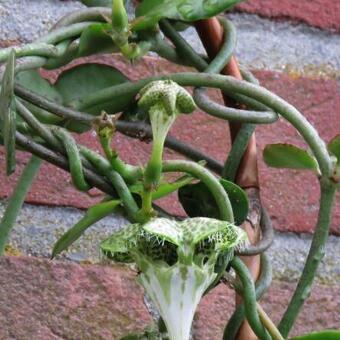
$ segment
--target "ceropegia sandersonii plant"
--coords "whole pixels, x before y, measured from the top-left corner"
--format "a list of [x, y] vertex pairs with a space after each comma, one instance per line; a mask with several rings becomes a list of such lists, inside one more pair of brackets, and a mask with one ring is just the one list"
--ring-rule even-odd
[[[223, 13], [241, 0], [82, 0], [89, 7], [63, 17], [46, 36], [28, 45], [0, 49], [0, 116], [0, 143], [4, 146], [7, 174], [14, 172], [16, 163], [15, 150], [19, 148], [33, 155], [21, 175], [0, 224], [0, 256], [4, 251], [9, 235], [33, 180], [43, 159], [69, 172], [74, 187], [86, 193], [94, 186], [103, 193], [100, 202], [90, 207], [83, 217], [57, 241], [52, 252], [52, 257], [57, 256], [75, 242], [93, 224], [111, 214], [121, 212], [131, 223], [127, 228], [113, 235], [102, 244], [103, 253], [119, 262], [135, 262], [140, 270], [139, 280], [159, 309], [173, 340], [187, 339], [195, 309], [202, 295], [220, 282], [230, 264], [242, 283], [237, 290], [244, 300], [244, 305], [239, 305], [225, 328], [223, 339], [235, 339], [245, 318], [258, 338], [281, 340], [287, 337], [308, 294], [318, 266], [323, 258], [335, 195], [340, 186], [340, 136], [336, 136], [326, 145], [315, 129], [299, 111], [281, 98], [262, 87], [249, 70], [241, 69], [243, 81], [225, 75], [225, 70], [237, 69], [237, 61], [232, 59], [236, 41], [236, 29]], [[254, 193], [259, 187], [248, 183], [255, 174], [254, 160], [255, 140], [251, 137], [257, 125], [275, 123], [279, 118], [285, 120], [295, 128], [308, 146], [306, 150], [293, 145], [283, 144], [267, 145], [264, 151], [264, 161], [271, 167], [310, 171], [316, 175], [320, 185], [320, 209], [312, 244], [300, 281], [277, 329], [256, 301], [268, 287], [271, 277], [269, 261], [265, 251], [273, 241], [273, 231], [268, 214]], [[190, 113], [197, 107], [205, 114], [231, 123], [230, 128], [237, 136], [224, 164], [205, 153], [167, 134], [175, 121], [183, 113]], [[100, 58], [93, 62], [79, 58], [85, 56], [118, 53], [127, 60], [130, 72], [148, 50], [175, 64], [192, 67], [185, 72], [142, 77], [133, 81], [111, 64], [102, 65]], [[133, 164], [126, 162], [124, 154], [119, 154], [116, 132], [145, 141], [153, 140], [151, 154], [146, 162], [139, 160]], [[191, 27], [198, 29], [203, 45], [210, 41], [215, 23], [223, 32], [220, 49], [213, 59], [208, 47], [206, 53], [200, 54], [177, 32]], [[173, 193], [178, 193], [178, 200], [189, 218], [181, 222], [167, 207], [159, 207], [157, 200]], [[261, 238], [258, 243], [244, 247], [245, 233], [234, 225], [253, 224], [254, 214], [258, 218], [254, 225], [261, 228]], [[261, 274], [255, 285], [248, 269], [238, 257], [261, 254]], [[75, 134], [81, 134], [94, 128], [103, 150], [102, 154], [79, 143]], [[54, 84], [43, 78], [39, 70], [51, 70], [66, 66]], [[209, 88], [221, 90], [233, 107], [219, 105], [210, 95]], [[163, 160], [164, 146], [185, 156], [176, 160]], [[242, 188], [237, 178], [246, 178], [249, 191]], [[169, 172], [179, 174], [175, 181], [170, 180]], [[193, 89], [193, 97], [182, 86]], [[195, 135], [200, 139], [198, 126]]]
[[171, 340], [189, 340], [191, 326], [196, 308], [203, 294], [216, 278], [215, 266], [220, 254], [231, 260], [235, 249], [243, 247], [247, 239], [246, 233], [242, 229], [227, 222], [209, 218], [199, 217], [190, 218], [180, 222], [163, 218], [155, 218], [144, 224], [133, 224], [114, 234], [100, 244], [104, 254], [110, 258], [119, 262], [135, 262], [140, 270], [138, 281], [145, 289], [147, 293], [157, 307], [164, 321]]

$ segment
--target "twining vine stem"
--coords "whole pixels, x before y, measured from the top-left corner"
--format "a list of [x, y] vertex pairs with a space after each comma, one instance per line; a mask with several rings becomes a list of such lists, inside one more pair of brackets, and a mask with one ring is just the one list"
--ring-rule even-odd
[[[37, 156], [33, 157], [26, 167], [11, 199], [0, 227], [1, 232], [0, 249], [2, 249], [26, 194], [39, 168], [41, 162], [37, 157], [44, 159], [74, 174], [81, 173], [83, 177], [73, 179], [79, 189], [84, 190], [94, 186], [111, 195], [118, 195], [124, 205], [131, 220], [138, 221], [139, 208], [126, 183], [123, 175], [111, 169], [109, 162], [94, 152], [76, 144], [63, 129], [49, 129], [39, 122], [21, 100], [23, 99], [64, 119], [74, 120], [90, 125], [94, 117], [84, 112], [90, 106], [104, 103], [124, 95], [134, 101], [136, 95], [142, 87], [154, 80], [171, 79], [180, 85], [194, 87], [194, 98], [198, 106], [211, 115], [229, 120], [248, 123], [240, 130], [230, 155], [222, 173], [222, 165], [176, 139], [168, 137], [165, 144], [197, 160], [204, 159], [208, 162], [208, 166], [229, 179], [234, 181], [240, 158], [236, 156], [243, 153], [256, 124], [268, 124], [277, 120], [280, 115], [291, 123], [299, 132], [311, 149], [319, 165], [321, 194], [318, 221], [308, 257], [298, 285], [279, 327], [283, 337], [287, 336], [302, 305], [309, 293], [316, 270], [324, 254], [324, 246], [328, 235], [332, 205], [335, 197], [336, 186], [330, 179], [333, 170], [332, 163], [325, 144], [313, 127], [299, 111], [279, 97], [258, 85], [256, 79], [246, 70], [241, 70], [246, 81], [241, 81], [229, 76], [216, 75], [228, 62], [232, 56], [235, 44], [235, 29], [229, 21], [221, 19], [221, 24], [227, 33], [220, 51], [212, 62], [208, 63], [206, 58], [198, 55], [174, 29], [168, 21], [164, 20], [160, 23], [161, 30], [174, 43], [175, 49], [158, 35], [150, 38], [152, 49], [170, 60], [180, 63], [184, 55], [185, 63], [195, 67], [203, 73], [186, 72], [162, 76], [156, 76], [107, 88], [94, 93], [78, 101], [71, 107], [64, 107], [32, 92], [15, 83], [14, 89], [17, 111], [27, 124], [18, 124], [18, 130], [15, 135], [17, 145]], [[78, 43], [70, 41], [79, 37], [84, 30], [94, 23], [105, 22], [107, 16], [111, 16], [111, 9], [94, 8], [80, 11], [61, 19], [50, 33], [33, 43], [14, 49], [17, 58], [21, 58], [15, 69], [15, 74], [28, 70], [45, 66], [51, 68], [62, 65], [78, 56]], [[205, 183], [213, 194], [220, 211], [221, 220], [233, 221], [233, 213], [228, 196], [218, 181], [212, 174], [196, 163], [185, 161], [164, 161], [163, 172], [186, 172]], [[263, 339], [270, 338], [262, 324], [258, 314], [265, 316], [260, 309], [256, 307], [256, 299], [260, 294], [260, 288], [255, 289], [247, 270], [236, 256], [231, 264], [240, 277], [243, 285], [245, 302], [237, 308], [231, 320], [236, 317], [243, 320], [245, 313], [256, 334]], [[218, 88], [241, 104], [246, 104], [252, 110], [243, 110], [226, 107], [212, 101], [206, 93], [204, 88]], [[117, 130], [127, 134], [143, 131], [150, 136], [149, 127], [117, 121]], [[12, 48], [0, 50], [0, 63], [6, 60], [12, 54]], [[44, 140], [41, 144], [26, 136], [25, 133], [33, 131]], [[224, 334], [230, 334], [230, 322]], [[267, 263], [263, 260], [263, 267]]]

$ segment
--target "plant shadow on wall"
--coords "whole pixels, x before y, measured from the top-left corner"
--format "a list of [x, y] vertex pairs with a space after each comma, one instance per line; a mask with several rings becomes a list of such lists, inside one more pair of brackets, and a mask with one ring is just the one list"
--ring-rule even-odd
[[[340, 186], [340, 135], [334, 137], [327, 145], [299, 111], [279, 97], [263, 88], [248, 70], [241, 68], [240, 79], [222, 73], [233, 65], [239, 70], [233, 54], [236, 38], [235, 27], [224, 17], [215, 17], [240, 2], [236, 0], [167, 1], [145, 0], [135, 7], [135, 18], [129, 21], [123, 0], [105, 1], [84, 1], [89, 8], [72, 13], [61, 19], [48, 34], [31, 44], [0, 50], [0, 62], [5, 65], [1, 78], [0, 109], [0, 141], [5, 150], [6, 172], [9, 177], [16, 168], [16, 148], [33, 154], [17, 184], [0, 224], [0, 253], [3, 254], [8, 237], [28, 191], [43, 160], [70, 172], [74, 186], [85, 193], [95, 186], [106, 195], [102, 202], [89, 208], [84, 217], [64, 234], [54, 246], [52, 258], [64, 251], [92, 225], [104, 217], [119, 211], [126, 215], [131, 224], [101, 242], [101, 251], [111, 261], [135, 264], [139, 270], [138, 281], [158, 309], [161, 317], [156, 328], [146, 330], [144, 334], [127, 335], [125, 339], [158, 339], [189, 340], [192, 320], [201, 297], [222, 281], [230, 285], [243, 298], [225, 328], [224, 339], [236, 339], [245, 319], [259, 339], [283, 339], [287, 337], [302, 306], [309, 294], [316, 270], [324, 254], [335, 193]], [[265, 252], [272, 242], [273, 232], [269, 216], [263, 207], [259, 210], [261, 237], [255, 243], [244, 229], [253, 206], [253, 198], [237, 179], [247, 155], [246, 151], [253, 138], [256, 124], [272, 124], [281, 116], [297, 130], [308, 145], [309, 151], [285, 144], [266, 145], [263, 157], [268, 166], [313, 171], [319, 180], [321, 193], [319, 215], [312, 244], [298, 285], [279, 325], [275, 325], [257, 302], [269, 287], [271, 278], [271, 266]], [[231, 128], [239, 123], [232, 148], [224, 165], [167, 134], [178, 115], [191, 113], [197, 107], [208, 114], [230, 122]], [[108, 53], [119, 53], [132, 62], [131, 67], [150, 51], [172, 62], [196, 68], [196, 72], [177, 73], [131, 81], [114, 67], [93, 63], [83, 64], [64, 71], [53, 86], [41, 76], [38, 69], [56, 69], [84, 56]], [[144, 136], [152, 137], [152, 149], [148, 162], [142, 166], [127, 165], [114, 147], [113, 139], [116, 131], [137, 138]], [[203, 29], [206, 23], [213, 23], [223, 30], [221, 45], [213, 57], [196, 53], [178, 32], [195, 25], [203, 40], [210, 34]], [[178, 191], [179, 200], [188, 216], [184, 221], [159, 208], [153, 201]], [[73, 136], [92, 129], [96, 131], [104, 156], [76, 142]], [[260, 253], [260, 274], [255, 283], [240, 255], [252, 258]], [[209, 88], [220, 89], [233, 105], [223, 106], [211, 100], [205, 91]], [[163, 160], [164, 146], [176, 150], [191, 160]], [[304, 336], [300, 339], [340, 339], [336, 330]], [[163, 174], [175, 172], [177, 178], [169, 182]], [[192, 97], [184, 87], [194, 88]]]

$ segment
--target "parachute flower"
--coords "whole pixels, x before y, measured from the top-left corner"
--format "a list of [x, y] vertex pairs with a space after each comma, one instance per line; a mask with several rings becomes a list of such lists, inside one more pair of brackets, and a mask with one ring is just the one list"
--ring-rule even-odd
[[206, 290], [214, 281], [217, 275], [214, 270], [217, 259], [221, 254], [231, 260], [235, 249], [243, 246], [247, 238], [246, 234], [242, 229], [227, 222], [209, 218], [197, 217], [178, 222], [162, 218], [155, 218], [144, 224], [132, 224], [120, 231], [115, 233], [101, 243], [101, 249], [106, 256], [118, 262], [135, 262], [141, 272], [137, 280], [144, 288], [158, 309], [166, 325], [171, 340], [188, 340], [195, 311], [200, 300]]

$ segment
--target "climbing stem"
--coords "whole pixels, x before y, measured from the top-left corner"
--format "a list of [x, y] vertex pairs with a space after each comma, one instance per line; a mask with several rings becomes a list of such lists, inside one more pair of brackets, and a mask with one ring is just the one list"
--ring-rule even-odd
[[142, 169], [139, 167], [130, 165], [125, 163], [119, 156], [117, 151], [112, 149], [111, 146], [112, 136], [109, 137], [105, 135], [99, 133], [99, 139], [104, 152], [106, 157], [111, 165], [113, 170], [117, 171], [128, 183], [133, 183], [140, 179], [142, 175]]
[[283, 336], [282, 336], [273, 322], [268, 316], [259, 303], [256, 304], [256, 305], [259, 316], [262, 323], [264, 325], [268, 332], [271, 336], [273, 340], [284, 340]]
[[76, 11], [64, 16], [55, 24], [53, 28], [54, 30], [60, 28], [64, 26], [69, 26], [76, 23], [87, 21], [94, 21], [105, 22], [105, 18], [106, 18], [110, 17], [112, 12], [110, 8], [98, 7], [93, 7], [95, 8], [91, 8], [79, 9]]
[[[18, 130], [16, 133], [16, 143], [18, 146], [40, 158], [49, 162], [64, 170], [69, 171], [70, 166], [69, 161], [65, 156], [55, 152], [27, 137], [20, 132]], [[117, 193], [109, 182], [105, 177], [101, 176], [95, 172], [90, 168], [86, 166], [83, 169], [86, 179], [90, 184], [96, 187], [111, 196], [116, 197]]]
[[124, 180], [120, 174], [112, 169], [109, 163], [99, 155], [95, 152], [91, 150], [84, 147], [80, 147], [80, 152], [86, 159], [92, 163], [95, 168], [111, 182], [119, 197], [121, 199], [131, 221], [138, 222], [137, 212], [139, 210], [138, 206]]
[[[255, 290], [256, 300], [259, 300], [269, 288], [272, 281], [272, 268], [270, 260], [266, 253], [261, 253], [261, 270], [260, 275], [255, 284]], [[223, 336], [223, 340], [234, 340], [236, 337], [243, 322], [245, 318], [245, 308], [244, 301], [237, 306], [234, 312], [230, 318], [225, 328]], [[242, 296], [242, 290], [237, 292]]]
[[271, 338], [267, 332], [260, 319], [257, 310], [255, 287], [252, 279], [247, 267], [240, 258], [234, 257], [231, 263], [232, 268], [234, 269], [240, 279], [242, 283], [243, 289], [243, 294], [245, 309], [245, 313], [248, 321], [252, 329], [257, 336], [262, 340], [270, 340]]
[[304, 302], [309, 296], [317, 268], [325, 254], [325, 246], [328, 236], [333, 202], [335, 197], [336, 189], [335, 185], [328, 180], [321, 179], [320, 184], [321, 191], [320, 204], [318, 219], [314, 235], [307, 259], [301, 276], [299, 282], [291, 300], [281, 321], [278, 328], [283, 336], [287, 337]]
[[22, 206], [27, 193], [31, 186], [33, 181], [37, 174], [42, 163], [41, 159], [33, 155], [30, 160], [25, 167], [9, 201], [4, 214], [1, 221], [0, 226], [0, 256], [3, 255], [6, 243], [7, 243], [10, 232], [13, 227]]
[[190, 64], [200, 71], [204, 70], [209, 64], [198, 54], [196, 52], [191, 45], [187, 43], [187, 42], [172, 26], [168, 20], [164, 19], [160, 21], [160, 27], [165, 36], [173, 43], [176, 48], [177, 53], [184, 59], [189, 61]]
[[33, 43], [31, 44], [26, 45], [19, 47], [13, 47], [2, 49], [0, 51], [0, 63], [6, 61], [12, 49], [14, 49], [16, 57], [17, 58], [23, 57], [26, 56], [37, 56], [50, 57], [54, 57], [58, 56], [58, 50], [54, 45], [43, 43]]
[[222, 42], [218, 52], [212, 61], [209, 66], [203, 71], [209, 73], [220, 73], [224, 68], [230, 61], [233, 55], [236, 46], [236, 42], [237, 36], [235, 27], [232, 22], [224, 18], [220, 18], [219, 20], [224, 32], [223, 38], [223, 42]]
[[308, 144], [313, 152], [319, 164], [322, 174], [328, 177], [332, 172], [331, 161], [325, 143], [320, 137], [315, 129], [301, 113], [294, 107], [275, 94], [260, 86], [243, 81], [238, 80], [230, 76], [216, 75], [204, 73], [199, 74], [188, 72], [186, 73], [178, 73], [166, 76], [157, 76], [144, 79], [134, 83], [123, 84], [101, 90], [90, 95], [77, 105], [77, 109], [101, 103], [116, 97], [124, 95], [136, 95], [141, 88], [151, 81], [163, 79], [170, 79], [182, 86], [207, 87], [218, 88], [228, 93], [236, 92], [256, 100], [262, 103], [279, 114], [293, 125], [297, 129]]
[[199, 108], [208, 114], [219, 118], [233, 122], [242, 122], [258, 124], [270, 124], [275, 122], [278, 120], [278, 116], [275, 112], [271, 111], [255, 111], [238, 109], [222, 105], [212, 100], [205, 94], [206, 90], [207, 89], [199, 88], [195, 89], [193, 97], [194, 97], [195, 102]]
[[[320, 138], [315, 130], [303, 116], [293, 107], [277, 96], [262, 88], [256, 85], [250, 84], [236, 80], [234, 78], [226, 76], [189, 73], [182, 73], [169, 76], [175, 81], [182, 85], [201, 86], [209, 86], [223, 89], [223, 90], [232, 92], [235, 91], [246, 95], [264, 103], [269, 107], [278, 112], [293, 124], [305, 138], [318, 160], [321, 170], [327, 175], [330, 171], [330, 159], [324, 143]], [[86, 99], [87, 103], [99, 103], [115, 96], [119, 96], [124, 94], [128, 94], [132, 95], [137, 93], [149, 80], [164, 79], [167, 77], [153, 77], [139, 82], [120, 85], [102, 90], [90, 96]], [[78, 118], [87, 120], [83, 114]], [[61, 107], [56, 107], [57, 111]], [[71, 110], [71, 115], [75, 112]]]
[[220, 212], [220, 219], [232, 222], [234, 221], [234, 217], [233, 212], [229, 198], [226, 192], [216, 177], [202, 166], [196, 163], [189, 161], [177, 160], [169, 161], [163, 161], [163, 172], [184, 172], [189, 174], [196, 178], [201, 180], [208, 187], [215, 199]]
[[222, 172], [222, 177], [230, 181], [235, 181], [238, 170], [241, 163], [242, 158], [248, 146], [249, 140], [255, 129], [257, 125], [251, 124], [243, 124], [237, 134], [234, 142], [230, 151]]
[[86, 22], [76, 23], [65, 27], [61, 27], [56, 29], [52, 31], [46, 35], [38, 39], [36, 42], [52, 44], [55, 44], [66, 39], [73, 38], [78, 36], [81, 34], [83, 30], [95, 23], [97, 22], [93, 21], [88, 21]]

